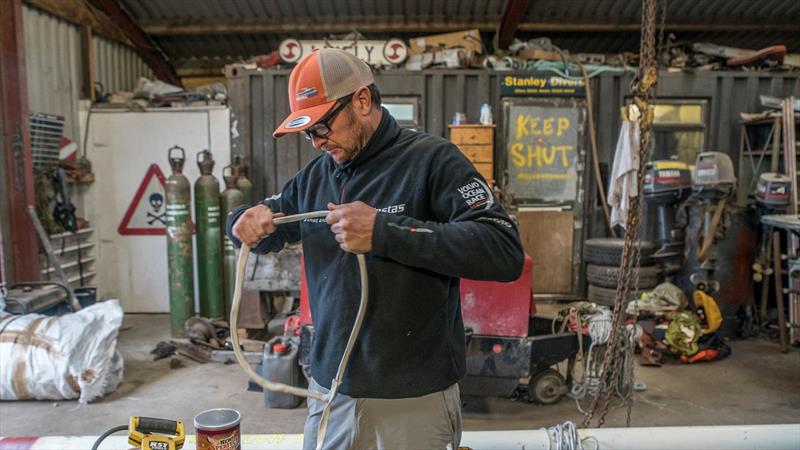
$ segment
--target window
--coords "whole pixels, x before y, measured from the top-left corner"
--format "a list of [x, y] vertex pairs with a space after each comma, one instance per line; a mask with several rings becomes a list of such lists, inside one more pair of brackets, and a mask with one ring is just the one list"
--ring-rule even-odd
[[697, 155], [704, 150], [706, 104], [706, 100], [671, 100], [664, 99], [656, 101], [654, 105], [653, 140], [654, 146], [651, 150], [651, 160], [669, 159], [676, 156], [678, 160], [694, 165]]
[[382, 106], [393, 116], [400, 126], [416, 130], [420, 130], [419, 109], [419, 101], [418, 97], [382, 97]]

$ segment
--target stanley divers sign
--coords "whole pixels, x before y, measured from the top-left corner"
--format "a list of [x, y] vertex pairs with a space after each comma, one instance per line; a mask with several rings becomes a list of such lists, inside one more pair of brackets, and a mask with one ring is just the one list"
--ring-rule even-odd
[[525, 75], [500, 75], [501, 96], [585, 96], [585, 90], [584, 81], [580, 79], [575, 80], [562, 77], [549, 72], [535, 72]]

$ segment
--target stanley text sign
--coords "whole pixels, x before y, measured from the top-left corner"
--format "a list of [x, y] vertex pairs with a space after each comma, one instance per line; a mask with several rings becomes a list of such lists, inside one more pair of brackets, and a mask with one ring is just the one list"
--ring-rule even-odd
[[534, 72], [534, 73], [523, 75], [500, 75], [501, 95], [504, 96], [585, 96], [585, 88], [583, 79], [576, 80], [568, 79], [549, 72]]

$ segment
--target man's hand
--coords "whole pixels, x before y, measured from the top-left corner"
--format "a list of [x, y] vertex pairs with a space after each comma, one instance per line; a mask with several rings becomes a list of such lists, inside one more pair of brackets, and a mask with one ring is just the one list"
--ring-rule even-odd
[[327, 207], [330, 211], [326, 217], [326, 222], [330, 225], [336, 240], [340, 244], [340, 248], [346, 251], [359, 254], [368, 253], [371, 249], [374, 224], [378, 211], [361, 201], [339, 205], [328, 203]]
[[277, 227], [273, 222], [273, 218], [282, 217], [284, 213], [273, 213], [271, 209], [262, 203], [246, 210], [237, 220], [232, 229], [234, 236], [241, 241], [245, 245], [252, 247], [256, 245], [262, 238], [275, 232]]

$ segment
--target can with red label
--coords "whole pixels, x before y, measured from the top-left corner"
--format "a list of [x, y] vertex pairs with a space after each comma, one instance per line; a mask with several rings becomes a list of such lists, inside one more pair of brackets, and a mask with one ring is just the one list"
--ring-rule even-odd
[[232, 409], [219, 408], [209, 410], [202, 412], [195, 416], [194, 421], [194, 426], [197, 436], [196, 450], [240, 450], [240, 426], [241, 416], [239, 412]]

